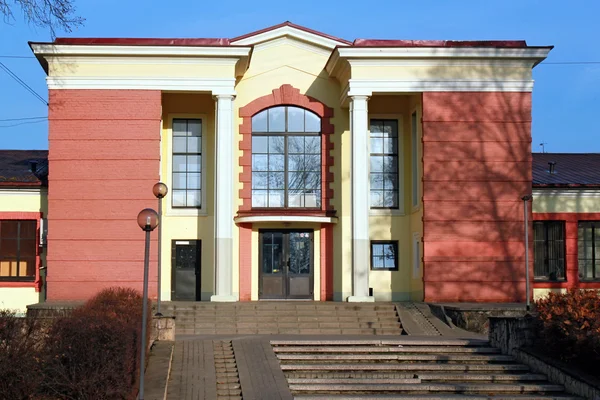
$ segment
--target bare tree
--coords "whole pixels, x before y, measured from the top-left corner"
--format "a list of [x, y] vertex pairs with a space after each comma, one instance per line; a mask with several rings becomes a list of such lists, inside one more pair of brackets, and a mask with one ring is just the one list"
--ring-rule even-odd
[[83, 24], [84, 19], [76, 14], [76, 10], [73, 0], [0, 0], [0, 12], [3, 16], [5, 22], [10, 23], [15, 20], [14, 11], [15, 8], [20, 8], [26, 22], [45, 29], [49, 29], [53, 39], [57, 30], [61, 30], [69, 32]]

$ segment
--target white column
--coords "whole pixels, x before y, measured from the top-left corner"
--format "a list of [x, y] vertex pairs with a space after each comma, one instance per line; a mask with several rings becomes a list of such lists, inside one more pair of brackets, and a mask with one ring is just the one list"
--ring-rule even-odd
[[351, 176], [352, 204], [351, 214], [352, 224], [352, 255], [353, 289], [352, 296], [347, 297], [349, 302], [373, 302], [375, 298], [369, 295], [370, 248], [369, 229], [369, 211], [370, 207], [369, 194], [369, 170], [370, 164], [368, 120], [368, 96], [352, 96], [350, 107], [351, 142], [352, 150]]
[[211, 301], [225, 302], [230, 301], [237, 301], [236, 297], [232, 295], [232, 276], [233, 264], [232, 260], [233, 232], [233, 200], [234, 178], [233, 168], [234, 158], [233, 105], [234, 95], [216, 95], [216, 120], [215, 185], [215, 197], [214, 201], [215, 213], [215, 273], [216, 277], [215, 290], [215, 295], [211, 296]]

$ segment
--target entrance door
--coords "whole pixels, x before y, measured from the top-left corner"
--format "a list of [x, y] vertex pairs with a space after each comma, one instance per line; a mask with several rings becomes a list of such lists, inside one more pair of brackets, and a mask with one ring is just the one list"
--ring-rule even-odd
[[201, 298], [201, 268], [201, 241], [197, 240], [174, 240], [172, 243], [172, 299], [176, 301], [199, 301]]
[[260, 299], [313, 299], [313, 231], [286, 230], [270, 231], [260, 231]]

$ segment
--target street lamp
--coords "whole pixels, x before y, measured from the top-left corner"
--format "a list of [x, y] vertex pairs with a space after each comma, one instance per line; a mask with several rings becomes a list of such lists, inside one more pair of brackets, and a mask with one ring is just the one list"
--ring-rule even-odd
[[150, 232], [154, 230], [159, 224], [158, 214], [153, 209], [147, 208], [139, 212], [137, 219], [138, 224], [143, 231], [145, 231], [145, 244], [144, 267], [143, 295], [142, 316], [142, 328], [140, 358], [140, 389], [139, 400], [143, 400], [144, 394], [144, 379], [145, 357], [146, 346], [147, 314], [148, 288], [149, 262], [150, 242]]
[[161, 303], [161, 263], [162, 259], [161, 255], [162, 251], [162, 231], [161, 227], [162, 219], [162, 199], [167, 195], [168, 191], [168, 187], [163, 182], [157, 182], [153, 187], [153, 192], [154, 196], [158, 199], [158, 258], [157, 271], [158, 275], [157, 286], [157, 309], [156, 316], [162, 316], [160, 309]]
[[525, 259], [526, 281], [526, 310], [530, 312], [530, 290], [529, 267], [529, 250], [528, 227], [528, 210], [527, 203], [532, 199], [532, 195], [525, 195], [520, 199], [523, 201], [524, 213], [524, 221], [525, 243]]

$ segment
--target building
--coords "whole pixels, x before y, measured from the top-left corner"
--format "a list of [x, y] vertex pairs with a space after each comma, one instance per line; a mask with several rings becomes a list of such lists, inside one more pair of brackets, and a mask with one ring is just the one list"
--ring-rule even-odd
[[600, 289], [600, 154], [537, 153], [533, 155], [533, 186], [534, 270], [534, 296], [539, 297], [551, 292], [563, 292], [569, 289]]
[[[287, 22], [232, 39], [154, 39], [62, 38], [50, 43], [31, 43], [32, 50], [49, 76], [49, 220], [47, 294], [48, 300], [85, 299], [106, 285], [141, 287], [144, 236], [135, 222], [139, 210], [157, 205], [151, 188], [159, 179], [168, 185], [162, 227], [162, 299], [182, 300], [245, 301], [264, 299], [301, 299], [348, 301], [424, 300], [429, 301], [525, 301], [525, 286], [522, 196], [531, 192], [531, 114], [532, 68], [544, 59], [552, 47], [528, 46], [525, 41], [471, 41], [343, 40]], [[156, 293], [157, 243], [153, 234], [150, 293]]]
[[0, 150], [0, 309], [14, 309], [24, 312], [26, 305], [44, 301], [43, 278], [42, 267], [45, 261], [44, 242], [44, 218], [47, 212], [47, 198], [48, 152], [39, 150]]

